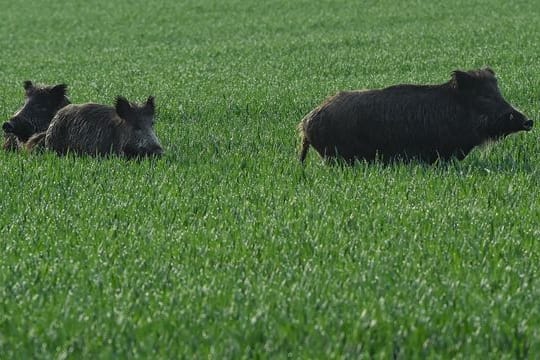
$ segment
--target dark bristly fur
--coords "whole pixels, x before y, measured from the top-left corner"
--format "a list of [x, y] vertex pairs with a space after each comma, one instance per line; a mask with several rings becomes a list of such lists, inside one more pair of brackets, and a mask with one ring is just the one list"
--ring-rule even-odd
[[42, 150], [44, 149], [44, 142], [46, 135], [46, 131], [38, 133], [37, 133], [31, 136], [24, 145], [24, 148], [29, 151], [33, 151]]
[[25, 81], [23, 84], [25, 92], [25, 102], [22, 108], [17, 111], [2, 127], [5, 134], [4, 150], [13, 150], [20, 149], [23, 145], [32, 135], [46, 130], [57, 111], [70, 103], [67, 94], [67, 85], [61, 84], [50, 86], [43, 86], [35, 85], [30, 81]]
[[341, 92], [329, 98], [322, 104], [307, 115], [300, 123], [298, 127], [302, 137], [302, 146], [299, 158], [302, 163], [305, 159], [310, 145], [325, 159], [341, 158], [351, 164], [356, 160], [415, 160], [432, 163], [438, 159], [447, 160], [453, 157], [461, 160], [476, 146], [486, 141], [499, 139], [509, 134], [523, 130], [529, 131], [534, 123], [509, 104], [501, 95], [493, 72], [490, 68], [467, 71], [455, 70], [449, 82], [438, 85], [397, 85], [382, 89]]
[[158, 139], [155, 135], [153, 128], [155, 110], [154, 97], [149, 97], [146, 103], [142, 105], [131, 103], [122, 97], [117, 97], [115, 107], [91, 103], [79, 105], [69, 105], [59, 111], [53, 119], [46, 133], [37, 134], [30, 138], [27, 144], [27, 149], [31, 150], [37, 147], [43, 147], [54, 151], [61, 155], [72, 153], [79, 155], [97, 155], [104, 156], [112, 154], [120, 156], [132, 157], [161, 155], [163, 151]]

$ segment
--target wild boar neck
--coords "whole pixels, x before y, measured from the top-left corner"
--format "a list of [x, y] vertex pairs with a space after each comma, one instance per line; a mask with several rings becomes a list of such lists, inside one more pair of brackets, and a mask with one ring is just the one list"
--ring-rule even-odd
[[123, 152], [127, 146], [129, 146], [130, 139], [133, 137], [133, 127], [129, 125], [126, 121], [120, 118], [117, 118], [120, 120], [117, 128], [118, 140], [121, 145], [121, 148]]
[[477, 144], [481, 144], [493, 140], [497, 140], [504, 136], [497, 128], [497, 121], [491, 118], [487, 115], [473, 109], [469, 108], [470, 120], [472, 124], [474, 124], [473, 128], [475, 135]]

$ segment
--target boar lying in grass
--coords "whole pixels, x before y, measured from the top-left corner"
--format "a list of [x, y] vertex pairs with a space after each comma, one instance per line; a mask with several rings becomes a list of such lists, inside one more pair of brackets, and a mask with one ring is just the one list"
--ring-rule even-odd
[[153, 128], [154, 124], [155, 107], [154, 98], [150, 97], [143, 105], [131, 103], [122, 97], [117, 97], [115, 107], [90, 103], [78, 105], [73, 104], [65, 107], [56, 114], [47, 130], [30, 138], [25, 146], [30, 150], [40, 147], [54, 151], [61, 155], [72, 153], [79, 155], [97, 155], [101, 156], [112, 155], [124, 156], [129, 158], [161, 155], [163, 150]]
[[451, 158], [464, 159], [473, 148], [489, 140], [497, 140], [515, 132], [532, 130], [533, 123], [504, 99], [499, 89], [493, 69], [485, 69], [466, 71], [455, 70], [448, 82], [437, 85], [397, 85], [382, 89], [341, 92], [327, 100], [307, 115], [298, 126], [303, 141], [299, 161], [304, 162], [310, 145], [326, 160], [340, 158], [349, 163], [359, 160], [416, 160], [433, 164], [437, 159], [446, 160]]
[[32, 135], [46, 130], [57, 111], [70, 103], [67, 94], [67, 85], [61, 84], [50, 86], [36, 86], [30, 81], [24, 81], [25, 98], [25, 102], [22, 108], [17, 111], [2, 127], [5, 134], [5, 141], [3, 147], [7, 150], [15, 150], [20, 148]]

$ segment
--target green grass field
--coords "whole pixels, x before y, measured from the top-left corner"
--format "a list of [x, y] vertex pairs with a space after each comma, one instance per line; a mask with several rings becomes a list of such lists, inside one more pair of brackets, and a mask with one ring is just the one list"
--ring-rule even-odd
[[139, 102], [155, 94], [158, 108], [156, 131], [167, 153], [157, 161], [129, 162], [121, 159], [59, 158], [52, 154], [0, 153], [0, 359], [57, 358], [405, 358], [534, 358], [540, 356], [540, 208], [539, 201], [540, 169], [538, 128], [473, 151], [464, 161], [432, 166], [418, 164], [326, 166], [312, 149], [304, 170], [297, 161], [297, 123], [312, 108], [337, 90], [381, 87], [398, 83], [440, 83], [449, 79], [451, 70], [490, 66], [497, 71], [503, 96], [531, 118], [540, 121], [540, 7], [533, 1], [300, 1], [199, 0], [181, 1], [37, 1], [3, 1], [0, 19], [1, 49], [0, 120], [7, 120], [23, 103], [22, 81], [28, 79], [41, 83], [68, 83], [72, 101], [111, 104], [118, 93]]

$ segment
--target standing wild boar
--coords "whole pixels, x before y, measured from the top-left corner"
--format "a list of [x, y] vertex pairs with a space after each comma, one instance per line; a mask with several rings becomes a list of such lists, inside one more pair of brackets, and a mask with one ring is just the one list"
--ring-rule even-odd
[[90, 103], [78, 105], [72, 104], [58, 111], [46, 132], [34, 135], [27, 143], [27, 148], [31, 149], [42, 145], [47, 149], [53, 150], [62, 155], [70, 152], [80, 155], [99, 155], [103, 156], [113, 154], [130, 158], [144, 156], [161, 155], [163, 150], [153, 130], [155, 110], [154, 97], [149, 97], [145, 104], [139, 105], [128, 101], [122, 97], [117, 97], [115, 107]]
[[325, 159], [341, 158], [350, 164], [357, 160], [416, 160], [433, 164], [437, 159], [447, 160], [453, 157], [461, 160], [476, 146], [490, 140], [495, 140], [519, 131], [528, 131], [532, 129], [533, 121], [528, 119], [504, 99], [498, 87], [495, 73], [489, 68], [466, 71], [455, 70], [448, 82], [437, 85], [397, 85], [382, 89], [341, 92], [330, 98], [307, 115], [298, 126], [302, 137], [302, 147], [299, 161], [304, 162], [310, 144]]
[[4, 150], [13, 150], [17, 149], [35, 133], [41, 132], [46, 130], [57, 111], [70, 103], [67, 94], [67, 85], [61, 84], [50, 86], [36, 86], [30, 81], [24, 81], [25, 98], [25, 102], [22, 108], [13, 115], [10, 120], [4, 123], [2, 127], [5, 134]]

